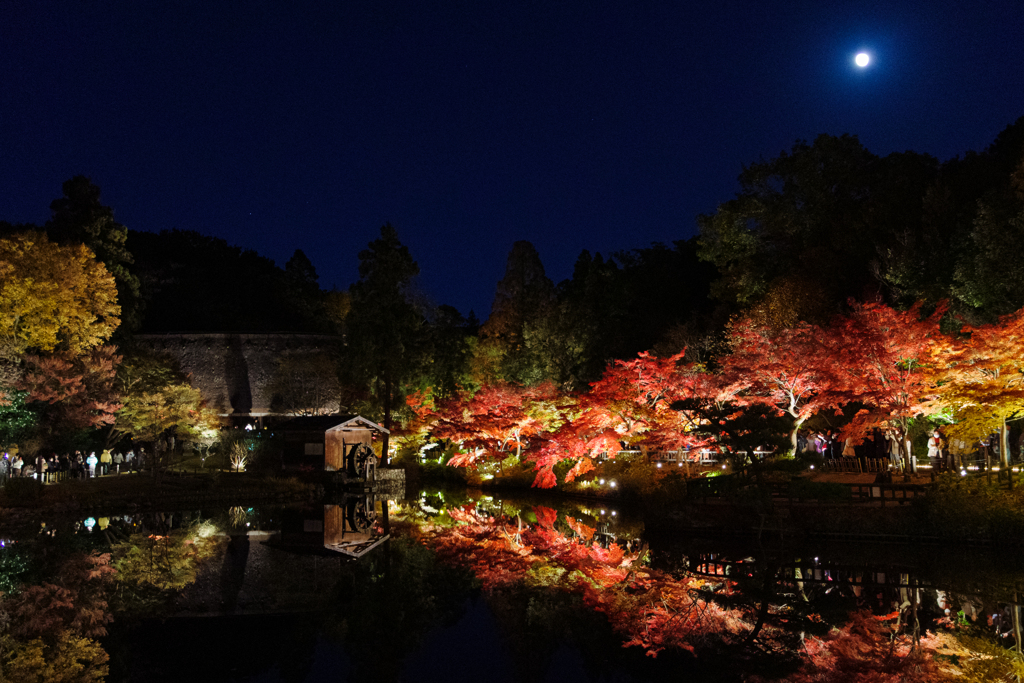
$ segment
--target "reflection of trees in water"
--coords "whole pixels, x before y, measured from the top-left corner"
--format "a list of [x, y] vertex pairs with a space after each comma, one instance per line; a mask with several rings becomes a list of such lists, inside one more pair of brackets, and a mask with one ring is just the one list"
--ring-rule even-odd
[[455, 623], [463, 613], [468, 598], [476, 594], [475, 582], [467, 571], [439, 563], [429, 550], [409, 539], [390, 540], [382, 547], [358, 561], [343, 565], [343, 573], [331, 602], [332, 610], [325, 624], [326, 633], [344, 644], [353, 666], [352, 680], [400, 680], [406, 657], [421, 645], [426, 634], [442, 625]]
[[[940, 617], [935, 591], [922, 589], [917, 578], [898, 571], [885, 577], [865, 571], [842, 572], [809, 564], [795, 566], [786, 554], [764, 552], [727, 566], [719, 561], [717, 571], [704, 567], [704, 577], [693, 573], [691, 561], [673, 570], [659, 570], [642, 563], [643, 551], [630, 553], [614, 542], [604, 548], [595, 543], [594, 528], [542, 506], [523, 509], [510, 518], [494, 515], [494, 504], [484, 510], [469, 505], [448, 510], [421, 525], [422, 536], [444, 561], [471, 569], [480, 581], [508, 639], [522, 659], [530, 651], [544, 662], [559, 639], [549, 636], [555, 630], [563, 637], [587, 619], [565, 618], [581, 605], [603, 614], [628, 645], [638, 646], [653, 654], [684, 650], [696, 655], [698, 668], [712, 662], [716, 674], [746, 675], [755, 670], [770, 678], [784, 677], [788, 681], [847, 680], [844, 676], [860, 676], [864, 680], [945, 680], [950, 671], [942, 672], [934, 656], [960, 652], [961, 664], [955, 675], [970, 677], [983, 657], [946, 632], [935, 633], [936, 619]], [[999, 666], [1006, 672], [1014, 669], [1013, 658], [1003, 653]], [[544, 668], [523, 667], [526, 678], [538, 676]]]
[[[865, 681], [877, 680], [883, 669], [905, 680], [937, 680], [932, 653], [953, 657], [975, 672], [959, 680], [997, 680], [1014, 665], [1006, 652], [982, 636], [986, 614], [1000, 609], [993, 600], [977, 600], [978, 632], [959, 639], [927, 633], [940, 609], [933, 589], [913, 587], [915, 577], [890, 564], [883, 582], [868, 573], [809, 561], [796, 567], [791, 555], [778, 548], [757, 549], [750, 558], [737, 551], [723, 557], [704, 548], [683, 558], [678, 550], [647, 562], [645, 548], [613, 525], [599, 534], [600, 520], [575, 510], [572, 518], [543, 506], [519, 507], [508, 501], [491, 501], [486, 510], [464, 507], [426, 517], [406, 511], [394, 532], [400, 535], [357, 562], [320, 561], [315, 589], [326, 612], [296, 620], [258, 617], [205, 619], [211, 627], [208, 660], [222, 658], [227, 639], [248, 653], [245, 663], [226, 666], [216, 676], [236, 679], [243, 669], [256, 673], [276, 667], [287, 680], [305, 680], [323, 635], [339, 644], [352, 680], [394, 680], [406, 673], [410, 655], [428, 642], [427, 636], [464, 618], [467, 601], [483, 589], [505, 646], [510, 650], [518, 680], [543, 678], [565, 644], [579, 652], [581, 665], [596, 679], [624, 663], [650, 679], [684, 670], [702, 680], [736, 680], [752, 671], [789, 681], [811, 680], [829, 666], [833, 679], [859, 671]], [[131, 521], [109, 520], [103, 530], [44, 537], [65, 555], [105, 544], [106, 538], [138, 549], [136, 574], [147, 575], [152, 550], [157, 564], [170, 569], [191, 552], [181, 515], [148, 515]], [[148, 636], [165, 647], [160, 651], [123, 632], [108, 645], [116, 659], [158, 661], [177, 646], [198, 650], [195, 621], [173, 622], [183, 624], [179, 635], [166, 625]], [[253, 548], [236, 541], [213, 566], [215, 588], [228, 612]], [[977, 575], [1009, 590], [1020, 573], [987, 562]], [[954, 611], [973, 600], [966, 573], [946, 596]], [[915, 609], [921, 626], [920, 648], [913, 653], [912, 620]], [[309, 573], [296, 572], [293, 556], [282, 554], [299, 584], [309, 581]], [[939, 572], [952, 576], [954, 566], [970, 567], [964, 558], [950, 560]], [[728, 557], [743, 559], [718, 572], [709, 566]], [[656, 661], [643, 656], [643, 650], [662, 649]], [[958, 553], [941, 547], [933, 552], [953, 558]], [[926, 551], [914, 561], [934, 561]], [[272, 637], [256, 629], [281, 629]], [[703, 562], [706, 577], [692, 572]], [[640, 647], [622, 650], [623, 640]], [[593, 542], [607, 534], [606, 546]], [[59, 571], [50, 553], [51, 572]], [[435, 496], [427, 507], [443, 503]]]

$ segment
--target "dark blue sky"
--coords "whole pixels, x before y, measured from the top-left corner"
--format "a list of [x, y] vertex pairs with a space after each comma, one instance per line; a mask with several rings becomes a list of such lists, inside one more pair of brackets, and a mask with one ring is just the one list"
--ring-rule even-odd
[[[1024, 9], [1019, 0], [889, 2], [554, 2], [388, 2], [302, 2], [56, 2], [0, 0], [0, 220], [42, 223], [63, 181], [80, 172], [93, 178], [120, 222], [138, 230], [193, 229], [260, 252], [282, 265], [298, 247], [312, 259], [324, 286], [346, 287], [357, 278], [357, 254], [390, 220], [421, 266], [420, 286], [436, 300], [486, 316], [508, 252], [515, 240], [533, 241], [554, 281], [567, 277], [580, 250], [608, 252], [693, 236], [696, 216], [733, 196], [741, 166], [823, 133], [854, 133], [876, 154], [913, 149], [945, 159], [984, 146], [1024, 112]], [[871, 66], [859, 71], [851, 60], [863, 48], [875, 57]]]

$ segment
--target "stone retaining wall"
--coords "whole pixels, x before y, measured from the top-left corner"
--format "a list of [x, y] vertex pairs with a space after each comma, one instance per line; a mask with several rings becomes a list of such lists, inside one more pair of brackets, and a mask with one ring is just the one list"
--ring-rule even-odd
[[190, 376], [193, 386], [199, 389], [210, 404], [223, 415], [240, 416], [259, 416], [273, 414], [274, 398], [271, 387], [280, 359], [289, 355], [315, 354], [336, 349], [340, 341], [339, 337], [332, 335], [298, 334], [283, 333], [273, 334], [185, 333], [136, 335], [138, 342], [156, 352], [166, 354], [177, 360], [182, 370]]

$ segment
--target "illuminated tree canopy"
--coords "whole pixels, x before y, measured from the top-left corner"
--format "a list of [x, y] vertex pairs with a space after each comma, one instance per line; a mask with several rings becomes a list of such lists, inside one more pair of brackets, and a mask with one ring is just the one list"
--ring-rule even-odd
[[61, 349], [77, 354], [96, 346], [107, 340], [118, 326], [120, 309], [117, 302], [117, 289], [113, 278], [87, 247], [80, 245], [57, 245], [41, 233], [31, 232], [0, 239], [0, 352], [10, 359], [28, 351], [50, 351]]

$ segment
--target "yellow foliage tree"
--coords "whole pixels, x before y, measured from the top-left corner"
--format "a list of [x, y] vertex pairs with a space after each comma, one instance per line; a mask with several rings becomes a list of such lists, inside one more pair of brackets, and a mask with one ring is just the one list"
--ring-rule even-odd
[[97, 641], [75, 634], [71, 629], [61, 632], [54, 643], [47, 643], [42, 637], [25, 642], [8, 637], [0, 638], [0, 681], [16, 681], [20, 683], [99, 683], [105, 680], [108, 674], [108, 655]]
[[167, 447], [171, 436], [177, 441], [197, 443], [216, 433], [220, 426], [220, 419], [216, 412], [206, 406], [199, 390], [184, 382], [169, 382], [150, 391], [133, 392], [128, 390], [121, 398], [123, 405], [117, 414], [112, 429], [112, 437], [119, 438], [127, 436], [138, 442], [149, 444], [152, 448], [150, 464], [155, 475], [168, 464], [171, 454]]
[[0, 240], [0, 356], [15, 360], [28, 350], [45, 352], [59, 349], [78, 354], [105, 342], [118, 326], [120, 311], [114, 279], [89, 248], [82, 245], [57, 245], [40, 232], [26, 232]]
[[973, 442], [984, 438], [993, 433], [999, 433], [1001, 459], [1006, 466], [1010, 464], [1009, 432], [1006, 422], [1024, 415], [1024, 309], [1003, 317], [993, 324], [963, 328], [964, 338], [946, 340], [940, 401], [954, 411], [956, 423], [945, 430], [947, 436], [955, 441]]

